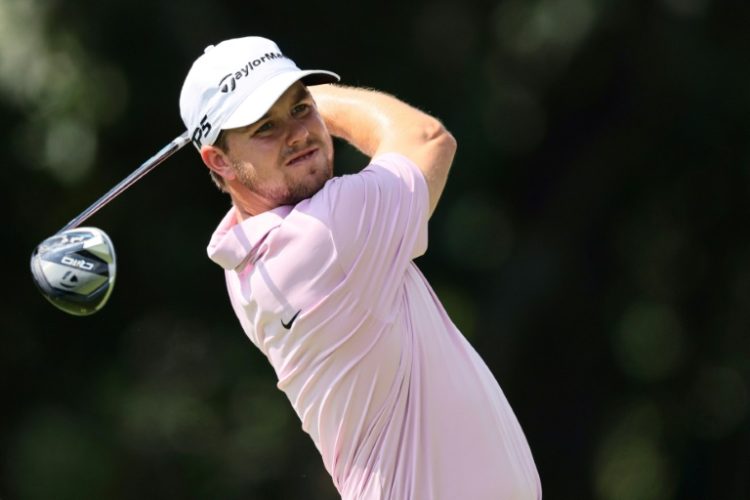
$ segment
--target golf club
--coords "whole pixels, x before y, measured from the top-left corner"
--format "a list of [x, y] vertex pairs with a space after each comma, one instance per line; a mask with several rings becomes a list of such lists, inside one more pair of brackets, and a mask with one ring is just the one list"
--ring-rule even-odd
[[59, 309], [72, 315], [83, 316], [93, 314], [104, 306], [112, 292], [116, 274], [116, 257], [113, 244], [108, 235], [100, 229], [92, 227], [78, 228], [82, 223], [153, 169], [191, 141], [187, 132], [174, 139], [94, 203], [69, 222], [54, 235], [46, 239], [36, 247], [31, 256], [31, 270], [34, 281], [43, 296]]

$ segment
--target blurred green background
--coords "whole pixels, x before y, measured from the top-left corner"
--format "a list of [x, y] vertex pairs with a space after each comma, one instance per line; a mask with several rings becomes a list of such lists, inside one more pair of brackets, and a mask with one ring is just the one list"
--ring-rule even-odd
[[[363, 3], [339, 0], [319, 2], [0, 0], [0, 143], [4, 152], [0, 202], [9, 222], [3, 246], [5, 299], [0, 306], [0, 497], [4, 499], [337, 499], [317, 453], [276, 384], [271, 368], [243, 334], [229, 306], [220, 269], [206, 258], [205, 246], [229, 201], [213, 187], [196, 153], [187, 147], [88, 221], [108, 232], [117, 245], [118, 282], [106, 309], [88, 318], [71, 318], [49, 305], [34, 288], [27, 265], [32, 250], [183, 130], [177, 102], [184, 74], [207, 44], [254, 33], [272, 38], [301, 66], [333, 69], [349, 84], [382, 88], [440, 117], [459, 140], [459, 150], [445, 194], [431, 222], [431, 249], [418, 262], [455, 320], [495, 373], [524, 427], [540, 472], [546, 498], [596, 500], [750, 499], [750, 203], [750, 4], [739, 0], [453, 0]], [[361, 159], [344, 145], [336, 157], [340, 173], [359, 169]]]

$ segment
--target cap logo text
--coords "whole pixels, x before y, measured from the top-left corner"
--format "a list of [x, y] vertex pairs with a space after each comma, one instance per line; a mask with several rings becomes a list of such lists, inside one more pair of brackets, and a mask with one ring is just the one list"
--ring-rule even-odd
[[212, 126], [208, 120], [208, 116], [204, 115], [200, 122], [200, 125], [194, 129], [191, 138], [192, 141], [197, 148], [200, 149], [202, 145], [202, 139], [206, 136], [211, 132]]
[[245, 65], [234, 72], [226, 75], [220, 80], [218, 84], [219, 88], [222, 93], [228, 93], [234, 91], [236, 87], [236, 82], [242, 78], [249, 76], [250, 72], [264, 63], [276, 59], [286, 57], [279, 52], [269, 52], [259, 58], [248, 61]]

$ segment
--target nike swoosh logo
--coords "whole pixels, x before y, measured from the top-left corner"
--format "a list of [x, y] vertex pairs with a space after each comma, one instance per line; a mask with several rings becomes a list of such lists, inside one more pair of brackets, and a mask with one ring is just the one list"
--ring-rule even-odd
[[292, 325], [297, 318], [301, 311], [301, 309], [297, 311], [297, 313], [288, 321], [290, 322], [286, 323], [282, 320], [281, 321], [282, 326], [287, 330], [291, 329]]

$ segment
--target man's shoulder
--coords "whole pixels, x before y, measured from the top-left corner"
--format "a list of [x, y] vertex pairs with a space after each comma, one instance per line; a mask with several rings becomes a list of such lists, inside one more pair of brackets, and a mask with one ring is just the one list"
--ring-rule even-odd
[[366, 166], [358, 172], [336, 176], [329, 180], [318, 193], [306, 201], [321, 203], [331, 203], [337, 200], [336, 196], [340, 190], [354, 190], [366, 188], [367, 184], [378, 184], [398, 179], [410, 185], [424, 180], [421, 172], [411, 159], [398, 152], [387, 152], [372, 158]]

